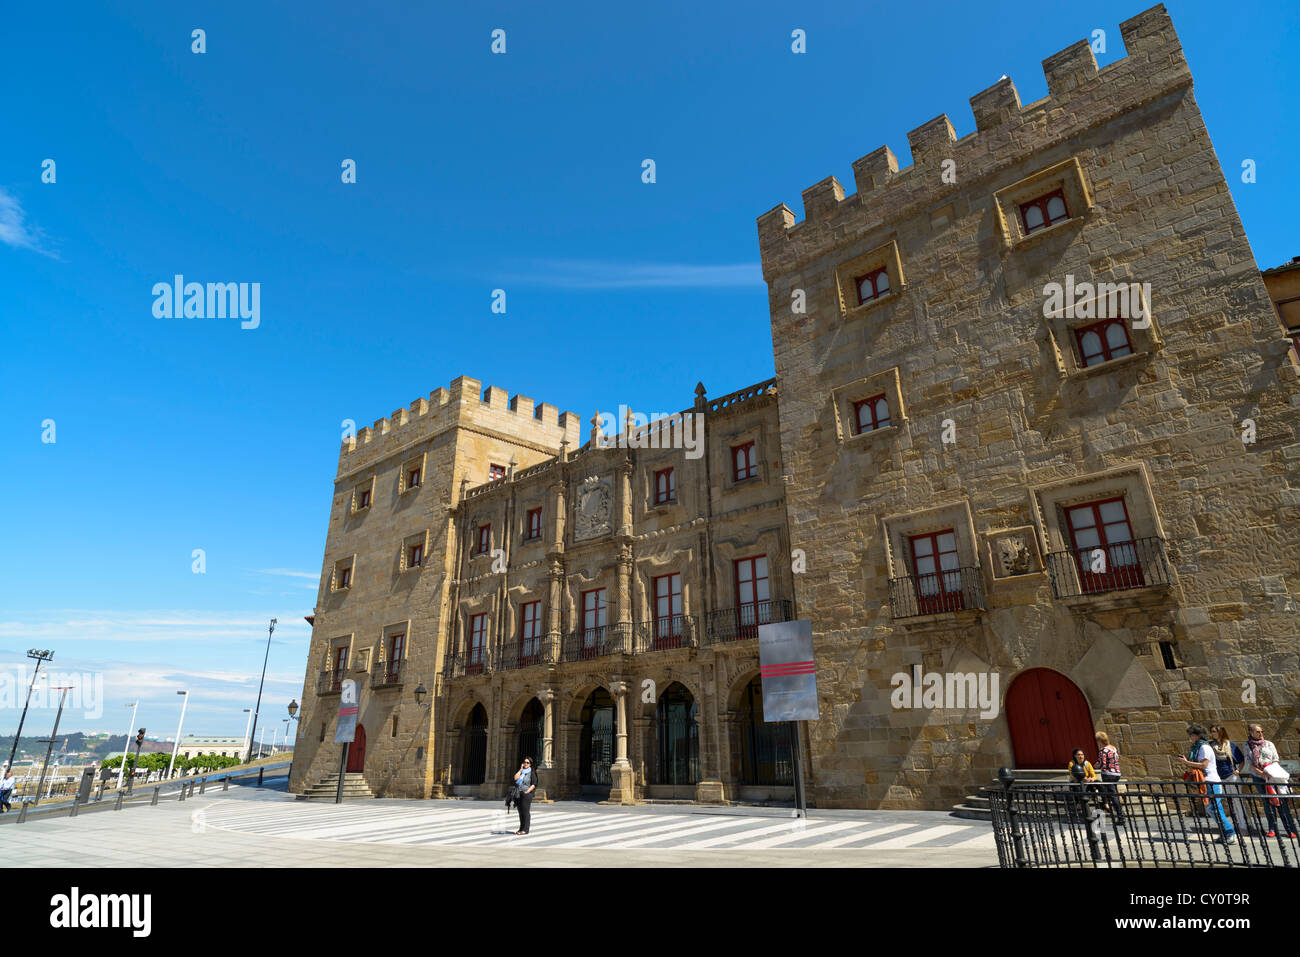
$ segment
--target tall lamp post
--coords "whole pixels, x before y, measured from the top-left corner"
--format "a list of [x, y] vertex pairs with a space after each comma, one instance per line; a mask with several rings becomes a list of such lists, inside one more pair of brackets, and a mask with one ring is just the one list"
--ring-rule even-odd
[[138, 701], [124, 705], [129, 706], [133, 708], [132, 717], [125, 736], [122, 762], [119, 771], [117, 783], [117, 789], [121, 788], [130, 745], [131, 737], [130, 729], [134, 726], [138, 707]]
[[42, 662], [51, 661], [54, 655], [53, 651], [32, 649], [27, 651], [27, 657], [35, 660], [36, 664], [21, 717], [17, 732], [16, 732], [7, 767], [12, 768], [31, 696], [39, 671]]
[[[299, 707], [296, 699], [292, 699], [287, 708], [289, 716], [289, 720], [293, 721], [297, 721], [297, 714]], [[292, 780], [293, 764], [293, 759], [291, 759], [290, 774], [290, 780]], [[295, 745], [296, 743], [296, 733], [295, 735]], [[294, 750], [296, 753], [296, 746]]]
[[168, 771], [168, 778], [172, 777], [176, 756], [178, 751], [185, 712], [188, 702], [188, 690], [176, 691], [176, 693], [183, 696], [183, 701], [177, 733], [172, 755]]
[[[256, 708], [255, 708], [252, 726], [254, 732], [256, 729], [257, 717], [260, 710], [260, 702], [263, 690], [267, 663], [269, 659], [269, 651], [271, 642], [271, 638], [278, 620], [273, 618], [269, 621], [268, 638], [268, 642], [264, 658], [264, 664], [260, 682]], [[249, 742], [249, 749], [251, 754], [252, 739], [250, 735]]]
[[253, 709], [241, 709], [249, 716], [246, 722], [245, 749], [246, 758], [251, 745], [250, 729], [253, 713]]

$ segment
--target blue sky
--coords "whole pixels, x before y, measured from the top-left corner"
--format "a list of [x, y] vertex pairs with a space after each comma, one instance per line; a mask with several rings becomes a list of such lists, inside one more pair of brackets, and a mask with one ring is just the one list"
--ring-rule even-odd
[[[0, 311], [5, 343], [0, 381], [7, 509], [0, 563], [0, 671], [21, 665], [25, 648], [55, 648], [61, 670], [102, 676], [103, 706], [65, 716], [64, 729], [123, 731], [136, 696], [149, 733], [174, 733], [181, 687], [192, 691], [187, 732], [241, 734], [256, 694], [269, 617], [279, 618], [262, 709], [278, 723], [302, 678], [343, 418], [365, 425], [462, 374], [589, 416], [597, 410], [687, 408], [697, 379], [716, 397], [773, 374], [766, 295], [758, 265], [755, 217], [783, 201], [801, 217], [800, 191], [832, 173], [852, 191], [851, 161], [886, 143], [907, 165], [907, 131], [946, 111], [960, 136], [974, 129], [968, 99], [1007, 73], [1026, 104], [1046, 94], [1040, 60], [1102, 28], [1108, 37], [1102, 65], [1124, 55], [1117, 23], [1147, 7], [1146, 0], [1085, 3], [408, 4], [108, 2], [45, 9], [29, 3], [9, 9], [0, 49], [0, 267]], [[1259, 263], [1270, 267], [1300, 253], [1294, 105], [1299, 71], [1295, 3], [1172, 2], [1168, 5], [1192, 67], [1199, 102]], [[180, 272], [190, 281], [261, 282], [260, 326], [244, 331], [236, 319], [155, 319], [151, 288]], [[27, 730], [46, 734], [54, 713], [46, 706], [31, 713]], [[17, 710], [0, 701], [0, 733], [17, 726]], [[506, 55], [489, 52], [492, 29], [506, 30]], [[490, 312], [492, 289], [506, 289], [507, 314]], [[1257, 183], [1239, 181], [1243, 158], [1257, 161]], [[807, 54], [790, 52], [793, 29], [807, 31]], [[205, 29], [207, 53], [191, 53], [192, 29]], [[340, 163], [356, 160], [357, 183], [342, 184]], [[40, 182], [44, 159], [55, 159], [56, 183]], [[656, 161], [656, 183], [641, 182], [643, 159]], [[206, 551], [206, 573], [192, 573], [193, 549]], [[55, 443], [41, 442], [45, 419], [55, 420]]]

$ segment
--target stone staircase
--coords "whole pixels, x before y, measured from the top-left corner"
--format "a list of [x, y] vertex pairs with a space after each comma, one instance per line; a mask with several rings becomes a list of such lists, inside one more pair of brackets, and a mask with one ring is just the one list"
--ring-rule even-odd
[[[307, 788], [303, 793], [302, 797], [309, 800], [334, 800], [338, 790], [339, 774], [335, 772]], [[343, 785], [343, 798], [347, 800], [374, 799], [374, 795], [366, 784], [363, 773], [345, 773]]]
[[[982, 793], [964, 796], [961, 803], [954, 806], [949, 815], [960, 818], [974, 820], [993, 821], [988, 798]], [[1067, 773], [1053, 769], [1017, 769], [1014, 774], [1017, 782], [1051, 781], [1062, 782], [1068, 780]], [[1125, 782], [1121, 780], [1118, 793], [1123, 797], [1130, 814], [1141, 813], [1142, 807], [1149, 807], [1159, 803], [1158, 799], [1149, 795], [1126, 794]], [[1001, 789], [1002, 783], [995, 778], [985, 787]]]

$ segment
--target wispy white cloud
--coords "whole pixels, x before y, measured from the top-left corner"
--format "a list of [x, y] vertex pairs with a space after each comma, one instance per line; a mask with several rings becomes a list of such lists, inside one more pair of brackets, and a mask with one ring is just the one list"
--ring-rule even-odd
[[546, 286], [570, 289], [620, 289], [653, 288], [672, 289], [748, 287], [762, 285], [761, 265], [756, 262], [733, 264], [705, 265], [673, 263], [619, 263], [589, 260], [538, 260], [525, 265], [521, 271], [504, 278], [514, 284]]
[[259, 569], [255, 570], [258, 574], [282, 577], [288, 577], [304, 580], [298, 583], [304, 588], [313, 589], [318, 588], [320, 583], [320, 575], [316, 573], [299, 571], [290, 569], [278, 569]]
[[18, 199], [0, 186], [0, 241], [10, 246], [28, 249], [53, 258], [58, 258], [56, 254], [45, 247], [46, 237], [40, 229], [25, 222], [26, 215]]
[[277, 617], [276, 641], [306, 642], [311, 631], [301, 616], [311, 609], [294, 608], [289, 610], [281, 609], [267, 613], [232, 612], [227, 614], [181, 611], [144, 611], [56, 610], [0, 620], [0, 639], [7, 638], [37, 643], [63, 641], [102, 641], [122, 643], [151, 642], [201, 642], [240, 639], [264, 640], [270, 617]]

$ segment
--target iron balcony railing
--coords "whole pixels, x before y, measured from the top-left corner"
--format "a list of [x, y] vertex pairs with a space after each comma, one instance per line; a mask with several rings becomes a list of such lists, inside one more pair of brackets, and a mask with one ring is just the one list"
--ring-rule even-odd
[[404, 660], [398, 660], [377, 662], [372, 669], [371, 680], [372, 688], [389, 688], [402, 686], [403, 680], [403, 670]]
[[487, 669], [487, 655], [485, 649], [474, 649], [468, 652], [448, 655], [444, 665], [444, 672], [447, 677], [451, 678], [471, 676], [485, 673]]
[[710, 613], [708, 632], [710, 643], [757, 638], [759, 625], [792, 620], [792, 601], [776, 599], [743, 605], [737, 608], [719, 609]]
[[633, 654], [682, 648], [693, 648], [699, 646], [697, 621], [695, 616], [681, 615], [673, 615], [635, 624], [633, 631], [633, 646], [631, 650]]
[[330, 670], [323, 670], [319, 675], [317, 687], [317, 693], [321, 695], [341, 692], [343, 677], [343, 673]]
[[632, 626], [626, 622], [576, 630], [564, 636], [561, 651], [561, 660], [565, 662], [583, 661], [615, 654], [628, 653], [631, 649]]
[[1158, 585], [1168, 585], [1170, 580], [1164, 540], [1160, 538], [1144, 538], [1121, 543], [1048, 553], [1047, 564], [1055, 596], [1059, 599], [1106, 593]]
[[1003, 868], [1228, 867], [1300, 867], [1300, 844], [1295, 827], [1300, 811], [1300, 795], [1252, 780], [1206, 785], [1164, 781], [1122, 781], [1117, 784], [1031, 781], [1018, 783], [1015, 770], [1003, 769], [999, 774], [1001, 785], [983, 789], [990, 803], [999, 862]]
[[897, 619], [986, 608], [981, 570], [973, 565], [929, 574], [902, 577], [889, 580], [889, 594], [892, 618]]
[[553, 641], [547, 636], [541, 635], [536, 637], [509, 642], [502, 649], [498, 657], [498, 670], [511, 670], [541, 665], [549, 665], [554, 663]]

